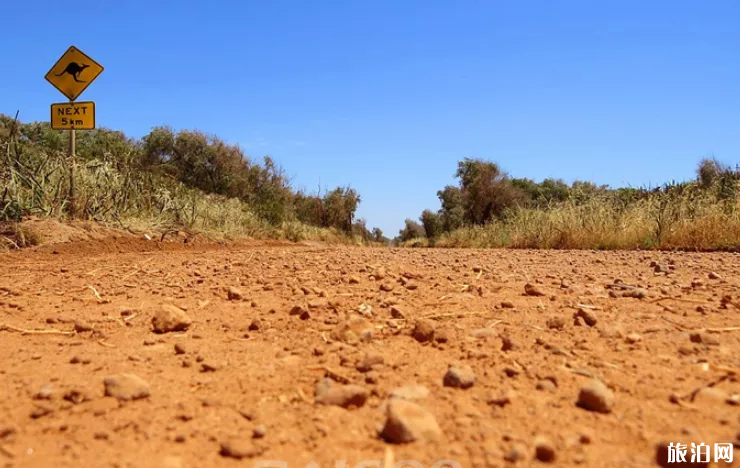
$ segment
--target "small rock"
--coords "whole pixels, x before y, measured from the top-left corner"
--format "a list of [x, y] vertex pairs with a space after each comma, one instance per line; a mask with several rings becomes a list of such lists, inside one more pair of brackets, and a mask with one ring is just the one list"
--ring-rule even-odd
[[511, 309], [515, 308], [515, 306], [513, 302], [509, 301], [502, 301], [501, 303], [501, 307], [507, 309]]
[[201, 365], [200, 371], [205, 373], [206, 372], [215, 372], [220, 367], [216, 364], [211, 362], [202, 362]]
[[547, 438], [543, 436], [539, 436], [535, 438], [534, 446], [535, 444], [535, 457], [539, 460], [546, 463], [550, 463], [554, 461], [556, 457], [556, 451], [554, 446], [552, 442]]
[[407, 443], [417, 441], [435, 442], [440, 440], [442, 436], [442, 432], [434, 416], [418, 404], [399, 398], [393, 398], [388, 401], [386, 408], [386, 420], [384, 426], [381, 431], [380, 436], [389, 443]]
[[633, 298], [642, 299], [648, 296], [648, 291], [642, 288], [634, 288], [626, 291], [622, 293], [622, 297], [626, 297]]
[[512, 390], [506, 390], [499, 393], [490, 395], [487, 399], [486, 403], [493, 406], [503, 407], [512, 403], [512, 402], [516, 397], [516, 393]]
[[449, 366], [448, 370], [443, 379], [443, 385], [447, 387], [466, 389], [472, 387], [476, 381], [476, 377], [471, 367], [470, 366], [456, 363]]
[[261, 451], [258, 447], [254, 446], [250, 441], [246, 441], [235, 439], [225, 441], [221, 442], [219, 454], [224, 457], [240, 460], [246, 458], [252, 458], [259, 455]]
[[501, 350], [505, 352], [514, 351], [518, 350], [520, 347], [516, 341], [508, 335], [505, 335], [501, 337], [502, 341], [502, 346]]
[[633, 333], [629, 333], [625, 338], [625, 342], [629, 344], [634, 344], [639, 343], [642, 339], [642, 338], [639, 334]]
[[33, 398], [37, 400], [51, 400], [53, 396], [54, 392], [54, 386], [50, 383], [46, 383], [48, 384], [43, 385], [39, 391], [35, 394], [34, 394]]
[[536, 389], [541, 391], [545, 391], [553, 393], [555, 392], [557, 388], [555, 384], [552, 380], [548, 379], [542, 379], [544, 380], [539, 380], [536, 385]]
[[706, 332], [700, 332], [694, 332], [690, 333], [690, 341], [694, 343], [707, 345], [708, 346], [717, 346], [720, 344], [718, 339], [714, 336]]
[[184, 331], [188, 329], [192, 323], [192, 319], [181, 309], [175, 306], [167, 304], [162, 306], [154, 314], [152, 321], [153, 329], [155, 333], [163, 333], [180, 331]]
[[721, 279], [721, 276], [717, 273], [713, 271], [712, 271], [708, 273], [708, 278], [713, 280], [717, 280]]
[[105, 377], [104, 381], [105, 391], [105, 396], [110, 396], [123, 401], [134, 400], [148, 397], [150, 394], [150, 384], [136, 375], [123, 373], [121, 374]]
[[382, 354], [376, 352], [372, 352], [365, 355], [363, 359], [359, 362], [356, 367], [358, 371], [363, 373], [371, 371], [373, 368], [373, 366], [380, 365], [384, 363], [384, 358]]
[[371, 341], [374, 333], [374, 327], [372, 323], [366, 319], [358, 316], [353, 316], [339, 323], [335, 329], [331, 333], [331, 337], [332, 339], [349, 343], [366, 342]]
[[252, 437], [256, 439], [264, 438], [266, 434], [266, 427], [263, 425], [258, 425], [260, 426], [256, 426], [253, 430]]
[[316, 396], [315, 400], [317, 404], [330, 405], [339, 406], [343, 408], [356, 407], [358, 408], [364, 405], [368, 396], [368, 391], [364, 388], [360, 386], [352, 384], [344, 385], [335, 385], [332, 380], [324, 379], [317, 384], [316, 391]]
[[352, 284], [359, 284], [360, 282], [359, 278], [356, 276], [350, 276], [349, 279], [349, 283]]
[[435, 331], [435, 326], [434, 322], [428, 319], [420, 319], [416, 321], [414, 331], [413, 329], [412, 335], [418, 342], [423, 343], [430, 341], [433, 339]]
[[177, 355], [181, 355], [186, 353], [187, 352], [185, 346], [181, 343], [176, 343], [174, 346], [175, 354]]
[[256, 318], [251, 321], [251, 322], [248, 328], [249, 331], [259, 331], [262, 327], [262, 323], [260, 319]]
[[377, 269], [373, 275], [376, 280], [381, 280], [385, 278], [387, 274], [386, 271], [385, 267], [382, 266]]
[[397, 319], [405, 319], [405, 315], [401, 309], [397, 306], [391, 306], [390, 309], [391, 314], [392, 318]]
[[592, 380], [581, 388], [578, 397], [577, 406], [587, 410], [602, 413], [610, 413], [614, 403], [614, 394], [603, 382], [596, 380]]
[[229, 287], [227, 292], [227, 296], [229, 300], [236, 301], [242, 300], [244, 296], [243, 292], [239, 289], [235, 287]]
[[583, 308], [579, 308], [573, 315], [574, 319], [578, 317], [582, 319], [584, 323], [590, 327], [593, 327], [597, 322], [596, 316], [594, 312]]
[[438, 343], [446, 343], [452, 340], [454, 336], [454, 331], [449, 328], [444, 328], [436, 331], [435, 330], [434, 341]]
[[289, 313], [290, 316], [300, 316], [304, 314], [308, 313], [308, 311], [306, 307], [297, 304], [292, 307]]
[[81, 319], [79, 319], [75, 321], [74, 326], [74, 330], [78, 333], [88, 332], [93, 330], [94, 329], [93, 325], [92, 325], [86, 321]]
[[385, 292], [389, 292], [393, 291], [394, 287], [392, 284], [388, 283], [384, 283], [380, 285], [380, 290]]
[[511, 448], [504, 456], [504, 460], [510, 463], [516, 463], [524, 457], [524, 448], [518, 445]]
[[31, 413], [30, 412], [30, 417], [33, 419], [38, 419], [42, 417], [53, 413], [54, 412], [53, 408], [43, 405], [37, 405]]
[[546, 324], [549, 329], [562, 330], [565, 326], [566, 322], [564, 318], [560, 316], [553, 316], [549, 318], [548, 319], [546, 323]]
[[546, 296], [547, 294], [542, 287], [539, 286], [535, 284], [530, 283], [526, 283], [524, 287], [525, 294], [528, 296]]

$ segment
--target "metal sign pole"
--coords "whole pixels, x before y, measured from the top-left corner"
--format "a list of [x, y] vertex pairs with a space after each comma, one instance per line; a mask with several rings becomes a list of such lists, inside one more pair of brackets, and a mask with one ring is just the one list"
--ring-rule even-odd
[[70, 129], [69, 148], [70, 168], [69, 181], [70, 185], [69, 198], [69, 214], [74, 218], [76, 214], [75, 181], [74, 180], [76, 157], [76, 129]]

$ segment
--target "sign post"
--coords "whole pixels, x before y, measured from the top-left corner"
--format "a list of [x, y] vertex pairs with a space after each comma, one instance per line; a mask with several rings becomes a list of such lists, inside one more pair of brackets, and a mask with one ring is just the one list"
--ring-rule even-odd
[[69, 99], [69, 103], [51, 104], [51, 124], [53, 129], [64, 129], [70, 131], [69, 146], [70, 170], [69, 211], [71, 216], [75, 217], [75, 195], [74, 170], [76, 155], [76, 129], [95, 129], [95, 109], [94, 102], [76, 103], [74, 102], [82, 93], [104, 70], [101, 65], [72, 45], [45, 75], [45, 79]]

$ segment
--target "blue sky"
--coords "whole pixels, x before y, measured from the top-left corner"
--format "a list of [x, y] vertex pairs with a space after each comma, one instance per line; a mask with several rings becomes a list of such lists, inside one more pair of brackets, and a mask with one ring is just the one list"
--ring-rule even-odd
[[79, 100], [95, 100], [98, 125], [121, 130], [138, 138], [162, 123], [178, 129], [199, 129], [240, 145], [253, 158], [271, 155], [293, 176], [295, 187], [311, 189], [349, 184], [360, 192], [363, 201], [357, 215], [393, 237], [407, 217], [416, 218], [424, 208], [438, 209], [437, 190], [453, 182], [457, 162], [467, 156], [494, 160], [513, 175], [538, 180], [548, 177], [589, 180], [600, 184], [637, 186], [691, 178], [700, 158], [713, 155], [728, 163], [740, 162], [740, 1], [589, 0], [513, 1], [430, 0], [102, 1], [83, 3], [38, 0], [9, 2], [2, 6], [4, 74], [0, 74], [0, 114], [20, 110], [23, 121], [49, 119], [49, 104], [66, 99], [42, 78], [68, 46], [75, 45], [106, 68]]

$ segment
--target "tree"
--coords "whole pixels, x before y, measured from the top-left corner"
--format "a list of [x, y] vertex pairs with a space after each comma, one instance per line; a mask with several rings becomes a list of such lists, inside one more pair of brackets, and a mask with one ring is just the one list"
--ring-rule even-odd
[[434, 240], [441, 234], [442, 230], [442, 222], [439, 215], [435, 213], [430, 210], [424, 210], [419, 218], [422, 224], [426, 237], [430, 240]]
[[372, 231], [373, 240], [376, 242], [384, 242], [384, 237], [383, 232], [380, 228], [376, 227], [374, 227]]
[[437, 195], [441, 203], [440, 218], [443, 232], [450, 232], [463, 226], [465, 212], [464, 211], [462, 199], [462, 193], [459, 187], [447, 185], [444, 189], [437, 192]]
[[399, 231], [399, 240], [402, 242], [410, 240], [416, 238], [425, 236], [424, 228], [420, 224], [410, 219], [406, 219], [404, 228]]
[[501, 217], [506, 209], [519, 205], [525, 201], [526, 197], [520, 190], [513, 186], [509, 178], [496, 163], [477, 159], [466, 158], [458, 163], [458, 168], [455, 175], [459, 179], [463, 205], [466, 221], [473, 224], [484, 224], [495, 217]]

